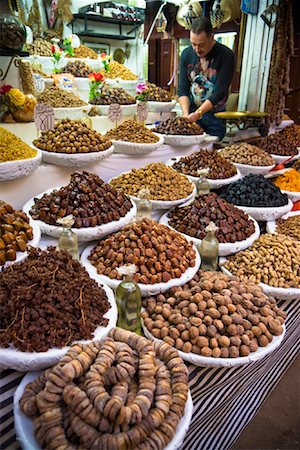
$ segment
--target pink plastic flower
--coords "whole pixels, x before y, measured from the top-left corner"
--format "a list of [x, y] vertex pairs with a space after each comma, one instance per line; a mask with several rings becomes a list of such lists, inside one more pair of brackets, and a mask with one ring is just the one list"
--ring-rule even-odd
[[145, 83], [141, 83], [137, 85], [136, 88], [136, 92], [137, 94], [141, 94], [148, 89], [147, 85]]

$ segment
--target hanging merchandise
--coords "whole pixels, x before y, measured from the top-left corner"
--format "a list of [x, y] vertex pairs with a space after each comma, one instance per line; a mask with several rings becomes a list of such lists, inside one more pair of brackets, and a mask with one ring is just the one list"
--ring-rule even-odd
[[158, 33], [162, 33], [166, 32], [167, 25], [167, 21], [166, 17], [162, 11], [159, 15], [157, 20], [156, 21], [156, 30]]
[[222, 9], [221, 8], [221, 0], [215, 0], [214, 5], [213, 3], [212, 9], [210, 13], [210, 17], [211, 23], [213, 28], [220, 28], [221, 24], [222, 25], [224, 18], [224, 13]]
[[210, 17], [213, 28], [219, 28], [224, 23], [232, 21], [236, 21], [240, 19], [241, 14], [240, 7], [240, 0], [215, 0], [211, 10]]
[[198, 17], [202, 15], [202, 8], [199, 2], [194, 0], [190, 0], [189, 2], [179, 7], [178, 12], [176, 17], [176, 21], [183, 27], [188, 30], [192, 29], [191, 28], [192, 22], [196, 17]]
[[248, 14], [252, 14], [256, 15], [258, 12], [259, 4], [259, 0], [242, 0], [241, 5], [241, 9], [244, 13]]

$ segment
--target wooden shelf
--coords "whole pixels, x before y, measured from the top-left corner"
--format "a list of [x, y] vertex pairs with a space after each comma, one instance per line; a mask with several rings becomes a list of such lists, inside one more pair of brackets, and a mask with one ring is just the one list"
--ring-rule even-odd
[[79, 37], [91, 37], [104, 39], [123, 40], [130, 40], [135, 39], [135, 36], [127, 36], [116, 34], [118, 35], [113, 35], [100, 33], [96, 33], [91, 31], [84, 31], [76, 33]]
[[134, 26], [138, 25], [140, 26], [145, 22], [137, 20], [135, 21], [119, 20], [114, 18], [104, 17], [97, 14], [87, 13], [77, 13], [79, 14], [74, 14], [74, 18], [73, 21], [77, 19], [100, 22], [105, 23], [110, 23], [110, 24]]

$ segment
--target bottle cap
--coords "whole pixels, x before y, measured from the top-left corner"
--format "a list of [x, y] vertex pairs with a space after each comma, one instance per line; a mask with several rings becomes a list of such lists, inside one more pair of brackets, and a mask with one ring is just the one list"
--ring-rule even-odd
[[57, 223], [61, 224], [62, 225], [67, 228], [71, 228], [75, 221], [73, 215], [69, 215], [62, 218], [57, 219]]
[[214, 232], [214, 233], [218, 231], [219, 229], [220, 228], [216, 226], [214, 222], [211, 221], [207, 227], [205, 228], [205, 232]]
[[122, 266], [118, 268], [116, 268], [116, 269], [119, 275], [133, 275], [137, 272], [138, 268], [135, 264], [130, 264]]
[[209, 168], [202, 168], [204, 169], [199, 169], [197, 172], [198, 176], [205, 175], [207, 176], [209, 174], [210, 170]]

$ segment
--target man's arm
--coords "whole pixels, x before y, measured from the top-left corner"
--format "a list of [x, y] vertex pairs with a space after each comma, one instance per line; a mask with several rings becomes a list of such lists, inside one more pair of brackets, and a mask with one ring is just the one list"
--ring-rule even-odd
[[190, 83], [188, 78], [187, 67], [188, 59], [187, 57], [188, 49], [187, 49], [182, 52], [180, 59], [180, 63], [179, 84], [178, 91], [179, 101], [182, 111], [183, 115], [188, 115], [189, 113], [190, 101], [189, 97], [190, 89]]
[[189, 114], [190, 101], [189, 97], [185, 96], [181, 96], [180, 98], [179, 96], [179, 101], [181, 108], [183, 116], [188, 116]]

